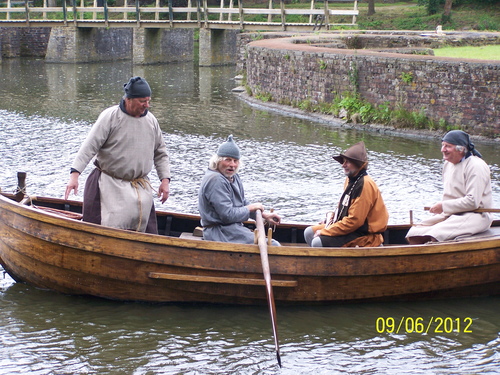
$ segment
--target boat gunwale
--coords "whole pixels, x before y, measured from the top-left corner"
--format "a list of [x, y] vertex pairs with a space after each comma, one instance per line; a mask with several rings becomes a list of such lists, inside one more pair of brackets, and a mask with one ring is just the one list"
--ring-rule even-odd
[[[258, 244], [240, 244], [184, 238], [136, 232], [113, 228], [63, 217], [54, 213], [42, 211], [30, 206], [20, 204], [0, 194], [0, 209], [4, 209], [3, 204], [7, 204], [10, 211], [32, 220], [69, 229], [73, 231], [88, 233], [108, 238], [121, 240], [182, 248], [187, 248], [199, 251], [213, 251], [239, 253], [259, 254]], [[313, 248], [306, 246], [269, 246], [269, 256], [328, 258], [352, 258], [413, 256], [439, 254], [468, 251], [480, 251], [500, 247], [500, 237], [496, 236], [492, 238], [481, 238], [449, 241], [419, 245], [393, 245], [374, 247], [334, 248]], [[198, 215], [162, 211], [158, 211], [165, 215], [169, 215], [197, 219]], [[81, 251], [93, 251], [78, 247], [69, 246]], [[43, 238], [45, 242], [60, 243]], [[21, 228], [14, 228], [28, 234], [30, 234]], [[305, 226], [300, 224], [290, 226]], [[73, 201], [67, 201], [70, 205]]]

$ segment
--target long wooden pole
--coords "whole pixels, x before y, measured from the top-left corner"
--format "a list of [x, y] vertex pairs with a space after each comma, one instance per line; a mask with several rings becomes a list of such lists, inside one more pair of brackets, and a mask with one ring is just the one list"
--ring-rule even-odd
[[276, 311], [275, 304], [271, 282], [271, 277], [268, 257], [267, 244], [265, 230], [261, 210], [256, 210], [256, 221], [258, 233], [258, 244], [260, 252], [263, 272], [266, 288], [267, 299], [270, 312], [276, 351], [277, 359], [279, 366], [282, 367], [279, 349], [279, 345], [277, 327]]
[[[479, 208], [471, 211], [467, 211], [467, 212], [471, 212], [480, 213], [485, 212], [500, 213], [500, 209], [494, 208]], [[425, 212], [430, 210], [430, 207], [424, 207]]]

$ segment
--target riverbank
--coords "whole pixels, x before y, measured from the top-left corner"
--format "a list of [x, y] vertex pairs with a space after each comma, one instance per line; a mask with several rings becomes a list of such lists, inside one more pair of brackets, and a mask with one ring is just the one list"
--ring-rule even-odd
[[[255, 108], [275, 112], [281, 115], [290, 116], [320, 123], [335, 128], [344, 129], [348, 130], [352, 129], [360, 131], [365, 131], [382, 135], [404, 137], [414, 139], [439, 141], [446, 132], [441, 130], [415, 129], [406, 129], [380, 124], [371, 123], [367, 124], [360, 124], [350, 123], [336, 116], [319, 113], [310, 112], [294, 107], [273, 102], [265, 102], [247, 94], [245, 90], [244, 91], [241, 86], [233, 90], [234, 94], [241, 100]], [[471, 135], [471, 139], [477, 143], [500, 146], [500, 139], [492, 139], [484, 136], [476, 135]]]
[[453, 129], [461, 129], [473, 135], [495, 143], [500, 142], [499, 104], [498, 87], [500, 60], [487, 60], [459, 59], [433, 56], [432, 50], [447, 45], [472, 45], [499, 44], [500, 33], [471, 33], [463, 32], [429, 33], [403, 31], [381, 32], [366, 32], [332, 32], [319, 34], [287, 35], [266, 34], [261, 40], [247, 40], [244, 51], [245, 63], [242, 71], [246, 72], [245, 88], [248, 94], [267, 103], [272, 102], [298, 108], [311, 113], [321, 113], [347, 119], [347, 123], [363, 127], [370, 123], [383, 124], [382, 131], [394, 131], [412, 134], [414, 128], [417, 133], [442, 134]]

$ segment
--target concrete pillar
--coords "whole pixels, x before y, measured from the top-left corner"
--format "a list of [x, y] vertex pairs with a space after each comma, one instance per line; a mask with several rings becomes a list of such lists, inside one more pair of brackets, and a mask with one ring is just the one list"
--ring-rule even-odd
[[207, 29], [201, 28], [199, 35], [199, 66], [236, 65], [237, 55], [237, 36], [240, 32], [237, 30], [227, 30]]
[[128, 28], [79, 28], [72, 26], [65, 26], [63, 27], [53, 27], [50, 35], [45, 58], [46, 62], [58, 62], [67, 63], [130, 60], [132, 47], [132, 29]]
[[191, 29], [174, 29], [152, 28], [135, 28], [133, 36], [133, 47], [132, 58], [134, 64], [152, 64], [191, 61], [194, 59], [194, 31]]
[[50, 35], [45, 58], [46, 62], [76, 62], [76, 43], [78, 28], [69, 26], [67, 27], [53, 27]]
[[132, 55], [132, 59], [134, 64], [144, 64], [145, 62], [146, 49], [145, 46], [146, 33], [146, 29], [142, 28], [136, 28], [133, 32]]

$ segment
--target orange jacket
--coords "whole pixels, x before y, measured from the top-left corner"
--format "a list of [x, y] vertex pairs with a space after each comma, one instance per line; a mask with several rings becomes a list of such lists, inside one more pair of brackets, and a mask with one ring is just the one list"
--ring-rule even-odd
[[[338, 208], [340, 215], [334, 223], [328, 225], [322, 224], [313, 227], [314, 231], [321, 230], [320, 234], [327, 236], [336, 236], [345, 235], [355, 231], [367, 233], [343, 246], [378, 246], [383, 243], [383, 238], [382, 233], [386, 230], [388, 221], [389, 215], [379, 189], [373, 180], [365, 171], [361, 171], [364, 175], [355, 185], [350, 194], [350, 200], [347, 207], [342, 212], [342, 198]], [[347, 178], [344, 185], [345, 190], [348, 188], [350, 180]], [[344, 191], [343, 197], [346, 192]]]

